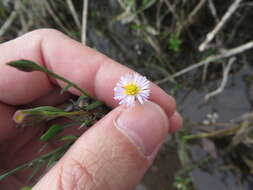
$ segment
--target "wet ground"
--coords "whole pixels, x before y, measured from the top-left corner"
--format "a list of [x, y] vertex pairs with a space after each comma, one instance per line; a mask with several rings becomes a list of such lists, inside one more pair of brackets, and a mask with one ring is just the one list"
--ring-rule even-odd
[[[248, 98], [248, 88], [244, 81], [245, 75], [252, 75], [253, 68], [245, 67], [238, 72], [232, 75], [231, 76], [225, 89], [221, 94], [215, 97], [207, 103], [204, 101], [204, 97], [212, 87], [218, 86], [220, 82], [220, 79], [210, 83], [206, 88], [194, 89], [189, 92], [189, 90], [181, 90], [177, 98], [178, 103], [185, 120], [189, 120], [193, 123], [201, 123], [206, 120], [208, 114], [216, 113], [218, 117], [216, 122], [228, 122], [240, 118], [243, 113], [249, 112], [251, 108], [249, 99]], [[244, 176], [244, 179], [240, 179], [244, 174], [233, 171], [232, 162], [226, 162], [223, 158], [219, 157], [218, 158], [200, 168], [195, 169], [190, 172], [196, 190], [250, 190], [253, 183], [253, 180], [248, 176]], [[172, 141], [169, 140], [163, 148], [155, 162], [143, 180], [142, 184], [135, 190], [171, 190], [175, 189], [172, 185], [176, 172], [180, 167], [180, 163], [175, 148], [171, 147]], [[209, 153], [205, 152], [198, 141], [193, 144], [190, 144], [187, 148], [191, 156], [191, 163], [196, 163], [203, 158], [207, 157]], [[188, 94], [186, 98], [185, 98], [184, 94]], [[201, 127], [205, 128], [207, 126], [203, 125]]]

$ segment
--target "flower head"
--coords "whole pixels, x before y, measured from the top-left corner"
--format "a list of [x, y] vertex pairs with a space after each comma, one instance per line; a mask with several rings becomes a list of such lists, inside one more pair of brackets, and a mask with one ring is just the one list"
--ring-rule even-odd
[[136, 73], [134, 74], [128, 74], [124, 76], [122, 76], [114, 89], [114, 99], [120, 101], [119, 104], [124, 104], [128, 106], [132, 106], [135, 105], [135, 101], [139, 101], [139, 103], [143, 104], [148, 99], [150, 92], [150, 91], [149, 87], [150, 83], [147, 79], [147, 78]]

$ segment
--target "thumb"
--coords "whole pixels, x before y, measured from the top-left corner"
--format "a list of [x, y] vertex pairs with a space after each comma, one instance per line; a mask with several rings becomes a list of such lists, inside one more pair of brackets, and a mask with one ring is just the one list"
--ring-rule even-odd
[[112, 111], [80, 137], [76, 142], [64, 156], [36, 185], [32, 190], [43, 190], [46, 188], [52, 190], [75, 190], [73, 189], [86, 190], [90, 189], [95, 190], [129, 190], [135, 187], [140, 181], [153, 159], [159, 147], [167, 135], [168, 131], [168, 120], [163, 110], [157, 104], [148, 102], [143, 105], [138, 105], [128, 108], [121, 106]]

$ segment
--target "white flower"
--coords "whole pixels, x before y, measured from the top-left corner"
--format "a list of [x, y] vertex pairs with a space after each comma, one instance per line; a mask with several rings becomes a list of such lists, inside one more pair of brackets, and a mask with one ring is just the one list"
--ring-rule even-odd
[[150, 87], [150, 83], [147, 79], [147, 78], [136, 73], [134, 74], [128, 74], [124, 76], [122, 76], [114, 89], [114, 99], [120, 101], [119, 104], [124, 104], [128, 106], [133, 106], [135, 105], [135, 101], [139, 101], [142, 104], [146, 101], [148, 100], [150, 92], [149, 85]]

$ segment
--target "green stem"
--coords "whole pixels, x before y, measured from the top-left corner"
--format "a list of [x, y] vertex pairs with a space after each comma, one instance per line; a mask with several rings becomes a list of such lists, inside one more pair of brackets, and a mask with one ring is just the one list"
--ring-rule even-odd
[[[209, 155], [199, 160], [194, 163], [183, 168], [176, 173], [176, 176], [180, 176], [184, 175], [189, 172], [193, 170], [194, 169], [198, 168], [216, 159], [213, 156]], [[221, 158], [227, 155], [233, 151], [234, 149], [234, 147], [229, 145], [229, 146], [225, 148], [223, 152], [221, 152], [219, 157], [221, 157]]]
[[0, 181], [9, 176], [21, 170], [29, 167], [33, 165], [42, 160], [46, 159], [51, 156], [63, 150], [68, 148], [69, 147], [71, 143], [68, 143], [64, 145], [63, 146], [56, 149], [55, 150], [43, 155], [42, 156], [31, 161], [21, 165], [12, 170], [11, 170], [4, 174], [0, 176]]
[[57, 74], [52, 71], [51, 71], [44, 67], [32, 61], [23, 59], [25, 60], [20, 60], [8, 62], [7, 65], [14, 67], [19, 70], [26, 72], [40, 71], [46, 73], [50, 76], [60, 80], [68, 84], [67, 85], [65, 88], [64, 87], [61, 93], [67, 90], [68, 88], [73, 87], [79, 91], [85, 96], [90, 98], [96, 101], [98, 100], [96, 98], [92, 96], [84, 90], [77, 85]]
[[23, 59], [25, 60], [20, 60], [8, 62], [7, 65], [14, 67], [19, 70], [26, 72], [41, 71], [48, 74], [49, 75], [57, 79], [61, 80], [65, 82], [70, 86], [72, 86], [78, 90], [84, 95], [93, 99], [96, 99], [93, 97], [92, 96], [77, 85], [66, 79], [53, 72], [42, 66], [32, 61]]
[[93, 97], [88, 93], [81, 88], [77, 85], [66, 79], [47, 69], [43, 67], [41, 67], [41, 71], [42, 71], [53, 77], [63, 81], [72, 86], [78, 90], [84, 95], [93, 99], [96, 99]]
[[185, 140], [190, 140], [204, 138], [210, 138], [224, 136], [228, 136], [233, 134], [238, 130], [239, 130], [241, 126], [236, 125], [236, 126], [231, 127], [227, 129], [223, 129], [215, 131], [214, 131], [207, 133], [201, 133], [185, 136], [182, 138]]

